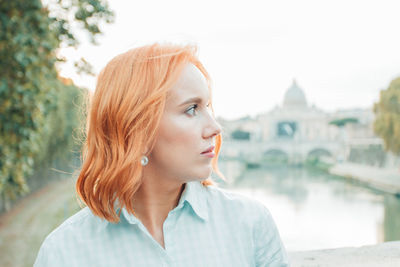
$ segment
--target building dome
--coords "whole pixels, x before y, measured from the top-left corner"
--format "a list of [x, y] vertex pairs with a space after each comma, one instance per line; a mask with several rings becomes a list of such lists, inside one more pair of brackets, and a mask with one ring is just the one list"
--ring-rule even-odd
[[283, 107], [288, 108], [305, 108], [307, 107], [307, 103], [305, 95], [303, 91], [297, 84], [295, 80], [293, 80], [293, 82], [290, 88], [289, 87], [285, 94], [283, 103]]

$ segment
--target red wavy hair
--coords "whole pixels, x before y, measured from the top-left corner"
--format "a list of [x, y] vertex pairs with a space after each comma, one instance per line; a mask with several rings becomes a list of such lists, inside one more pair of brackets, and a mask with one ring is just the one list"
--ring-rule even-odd
[[[154, 145], [156, 133], [162, 116], [168, 91], [178, 79], [185, 65], [192, 63], [200, 70], [207, 80], [211, 94], [210, 78], [207, 72], [196, 56], [196, 47], [190, 46], [166, 45], [154, 44], [133, 49], [113, 58], [99, 74], [96, 89], [90, 101], [88, 112], [86, 138], [83, 149], [83, 164], [76, 185], [77, 192], [82, 201], [88, 206], [95, 215], [111, 222], [119, 222], [117, 211], [124, 207], [133, 215], [132, 197], [141, 185], [142, 169], [140, 162], [142, 154], [146, 147], [151, 151]], [[217, 135], [215, 149], [216, 155], [212, 161], [213, 169], [220, 177], [224, 178], [218, 167], [218, 156], [221, 145], [221, 135]], [[209, 178], [201, 182], [205, 186], [213, 184], [213, 180]]]

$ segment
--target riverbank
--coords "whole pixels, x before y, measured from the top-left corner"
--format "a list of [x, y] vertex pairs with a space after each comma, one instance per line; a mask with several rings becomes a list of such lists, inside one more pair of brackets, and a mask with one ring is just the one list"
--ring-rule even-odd
[[341, 176], [358, 181], [370, 187], [383, 192], [393, 194], [400, 197], [400, 169], [383, 169], [375, 167], [364, 165], [352, 163], [340, 163], [333, 166], [329, 168], [328, 172], [331, 174]]
[[400, 241], [393, 242], [388, 242], [376, 245], [359, 247], [357, 248], [353, 247], [311, 251], [297, 252], [289, 252], [289, 257], [291, 261], [291, 267], [338, 267], [336, 266], [345, 267], [396, 267], [400, 266]]

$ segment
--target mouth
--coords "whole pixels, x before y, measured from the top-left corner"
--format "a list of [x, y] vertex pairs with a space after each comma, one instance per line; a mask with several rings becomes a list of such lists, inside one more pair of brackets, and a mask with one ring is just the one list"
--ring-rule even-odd
[[206, 150], [201, 153], [201, 154], [205, 154], [213, 152], [215, 147], [213, 146], [210, 147]]
[[214, 150], [214, 146], [209, 147], [207, 150], [206, 150], [201, 153], [201, 155], [202, 155], [208, 158], [213, 158], [215, 155]]

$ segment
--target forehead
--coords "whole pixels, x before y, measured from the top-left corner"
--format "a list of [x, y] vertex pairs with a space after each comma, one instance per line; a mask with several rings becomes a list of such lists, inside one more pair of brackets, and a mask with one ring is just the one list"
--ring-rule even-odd
[[187, 64], [184, 68], [180, 76], [174, 86], [171, 87], [168, 94], [167, 103], [174, 104], [179, 104], [189, 98], [198, 97], [202, 98], [206, 101], [208, 101], [209, 95], [209, 91], [208, 84], [206, 79], [202, 73], [197, 67], [192, 64]]

